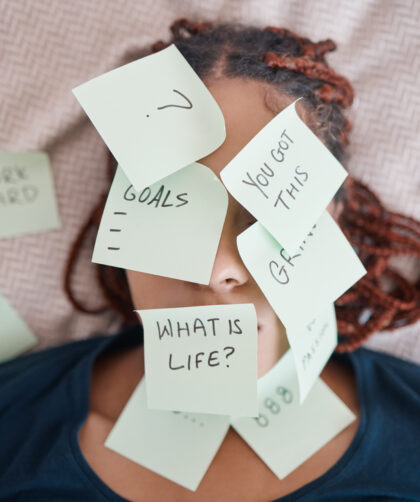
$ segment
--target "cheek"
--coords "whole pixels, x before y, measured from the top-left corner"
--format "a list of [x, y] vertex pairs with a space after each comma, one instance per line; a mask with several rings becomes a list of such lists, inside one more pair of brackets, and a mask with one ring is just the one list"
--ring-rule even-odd
[[285, 329], [281, 322], [276, 318], [273, 325], [268, 325], [258, 337], [258, 378], [260, 378], [266, 374], [279, 360], [286, 352], [288, 350], [289, 346], [286, 335]]
[[136, 309], [146, 309], [167, 308], [179, 306], [179, 303], [185, 295], [185, 284], [181, 281], [160, 276], [127, 270], [126, 274], [131, 293], [133, 304]]

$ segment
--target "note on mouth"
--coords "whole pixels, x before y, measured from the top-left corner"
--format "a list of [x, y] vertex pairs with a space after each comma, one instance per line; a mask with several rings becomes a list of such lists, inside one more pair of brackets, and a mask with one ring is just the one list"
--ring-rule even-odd
[[118, 168], [108, 196], [97, 236], [92, 260], [97, 263], [203, 284], [209, 283], [215, 257], [227, 210], [228, 198], [226, 190], [213, 171], [201, 164], [195, 163], [182, 169], [138, 193], [127, 178], [122, 170]]
[[253, 416], [257, 415], [257, 320], [254, 304], [228, 304], [164, 309], [138, 310], [144, 329], [145, 369], [148, 406], [153, 409], [162, 409], [228, 415]]
[[134, 187], [139, 191], [195, 161], [208, 155], [222, 144], [226, 136], [223, 114], [210, 92], [174, 44], [155, 54], [149, 55], [93, 79], [73, 89], [74, 94]]

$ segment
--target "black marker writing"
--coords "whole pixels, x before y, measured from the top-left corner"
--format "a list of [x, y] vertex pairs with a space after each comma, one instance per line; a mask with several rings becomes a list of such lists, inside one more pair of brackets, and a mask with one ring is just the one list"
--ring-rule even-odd
[[[158, 107], [157, 106], [157, 110], [161, 110], [172, 107], [184, 109], [190, 109], [194, 106], [193, 105], [190, 99], [184, 94], [178, 90], [174, 89], [172, 91], [180, 96], [185, 100], [185, 104], [169, 104]], [[150, 118], [150, 114], [147, 114], [146, 117]]]
[[[194, 415], [190, 415], [187, 413], [183, 413], [183, 418], [187, 420], [191, 420], [192, 423], [198, 423], [200, 427], [204, 427], [204, 423], [200, 421], [199, 423]], [[182, 413], [179, 411], [172, 411], [173, 414], [179, 415]]]
[[[234, 347], [228, 346], [229, 347], [224, 347], [225, 354], [226, 360], [232, 355], [235, 351]], [[227, 365], [228, 368], [229, 366], [229, 364], [225, 364]]]
[[0, 184], [19, 184], [23, 181], [27, 181], [28, 178], [27, 173], [27, 167], [23, 166], [18, 166], [3, 166], [0, 170]]
[[191, 319], [187, 321], [179, 321], [168, 318], [166, 321], [156, 320], [156, 333], [160, 341], [161, 340], [168, 337], [173, 338], [188, 338], [197, 335], [201, 335], [205, 337], [209, 335], [215, 337], [219, 334], [223, 335], [227, 334], [232, 335], [240, 335], [244, 333], [240, 324], [241, 320], [237, 318], [231, 319], [227, 319], [226, 323], [222, 323], [220, 318], [211, 318], [205, 319], [199, 318]]
[[[239, 319], [235, 319], [234, 322], [234, 326], [233, 328], [232, 322], [233, 321], [229, 319], [229, 334], [242, 334], [242, 330], [240, 326], [239, 325], [240, 320]], [[236, 328], [236, 332], [235, 330], [234, 328]]]
[[[321, 341], [325, 334], [329, 325], [328, 323], [325, 323], [312, 341], [307, 351], [302, 357], [302, 366], [305, 371], [309, 365], [316, 354], [318, 348], [321, 343]], [[307, 327], [310, 332], [311, 329]], [[312, 325], [314, 321], [310, 323]]]
[[39, 193], [38, 187], [29, 183], [27, 168], [26, 166], [12, 165], [7, 165], [0, 168], [0, 207], [5, 206], [18, 206], [30, 204], [37, 200]]
[[[269, 186], [271, 180], [275, 175], [275, 170], [283, 166], [279, 165], [283, 162], [286, 156], [285, 152], [289, 149], [290, 145], [294, 143], [292, 139], [286, 134], [286, 130], [284, 130], [281, 135], [276, 147], [270, 150], [270, 155], [271, 159], [263, 162], [263, 167], [261, 167], [253, 177], [249, 172], [246, 172], [247, 178], [240, 181], [245, 184], [257, 188], [264, 197], [268, 200], [268, 196], [264, 188]], [[274, 165], [272, 161], [276, 162]]]
[[249, 181], [243, 179], [242, 182], [245, 184], [249, 185], [254, 186], [262, 193], [265, 198], [269, 198], [268, 197], [262, 188], [257, 184], [255, 180], [254, 181], [248, 171], [246, 174], [248, 178]]
[[[211, 318], [204, 320], [196, 318], [192, 321], [181, 322], [177, 321], [172, 323], [170, 319], [167, 319], [167, 323], [161, 325], [161, 321], [156, 321], [157, 333], [160, 340], [166, 336], [173, 338], [174, 336], [179, 338], [184, 337], [188, 337], [194, 334], [200, 333], [206, 337], [208, 333], [216, 336], [218, 323], [221, 318]], [[237, 334], [241, 334], [242, 330], [238, 324], [239, 320], [235, 319], [235, 325], [236, 331], [231, 328], [231, 322], [229, 319], [229, 327], [230, 333]]]
[[12, 187], [3, 189], [1, 186], [0, 193], [0, 203], [2, 206], [19, 205], [29, 204], [33, 202], [37, 199], [39, 191], [37, 187], [33, 185], [24, 185], [21, 187]]
[[[296, 198], [294, 194], [295, 192], [300, 193], [298, 186], [303, 187], [309, 176], [307, 172], [302, 170], [300, 166], [296, 166], [295, 171], [296, 175], [294, 178], [295, 182], [291, 182], [288, 188], [282, 189], [280, 190], [276, 200], [275, 199], [274, 207], [278, 207], [277, 206], [280, 201], [284, 207], [289, 210], [290, 208], [285, 201], [284, 198], [290, 198], [296, 201]], [[287, 196], [283, 193], [286, 192]]]
[[[269, 269], [271, 275], [277, 283], [284, 285], [289, 283], [289, 273], [287, 269], [287, 266], [295, 267], [294, 260], [302, 255], [302, 253], [298, 253], [291, 257], [287, 255], [287, 254], [284, 248], [281, 248], [280, 253], [281, 258], [287, 265], [282, 264], [281, 265], [282, 261], [271, 260], [268, 265]], [[306, 240], [304, 240], [299, 247], [300, 251], [304, 251], [306, 242]], [[307, 237], [313, 237], [314, 233], [312, 231], [308, 233]], [[316, 228], [315, 224], [312, 229]]]
[[[199, 369], [203, 365], [210, 367], [216, 367], [220, 365], [220, 354], [219, 350], [212, 350], [206, 356], [206, 353], [201, 351], [194, 354], [187, 354], [186, 357], [178, 356], [176, 361], [174, 363], [175, 356], [171, 353], [169, 354], [168, 365], [169, 369], [175, 371], [184, 369], [190, 371], [193, 369]], [[225, 355], [226, 359], [232, 355], [235, 349], [232, 347], [224, 347], [227, 349], [227, 353]]]
[[156, 108], [159, 110], [161, 110], [170, 107], [174, 107], [186, 109], [191, 109], [193, 106], [192, 102], [182, 93], [179, 91], [175, 89], [172, 91], [183, 97], [188, 104], [186, 105], [170, 104], [159, 107]]
[[[113, 251], [117, 251], [120, 250], [120, 247], [110, 246], [106, 249]], [[126, 212], [118, 211], [114, 211], [113, 214], [116, 215], [127, 215], [127, 213]], [[109, 231], [112, 232], [120, 232], [123, 230], [115, 228], [110, 228]]]
[[152, 189], [149, 187], [144, 188], [141, 192], [137, 192], [133, 189], [133, 185], [129, 185], [123, 195], [124, 200], [131, 202], [132, 201], [136, 201], [140, 203], [144, 203], [149, 206], [166, 208], [171, 207], [181, 207], [189, 203], [187, 197], [189, 193], [183, 193], [175, 195], [171, 195], [172, 191], [171, 189], [166, 189], [165, 185], [161, 185], [153, 196]]
[[224, 355], [227, 367], [230, 367], [227, 361], [231, 358], [235, 351], [235, 348], [231, 346], [223, 347], [223, 356], [219, 350], [212, 350], [207, 354], [201, 351], [194, 354], [188, 354], [185, 356], [178, 356], [177, 358], [171, 353], [169, 354], [168, 365], [169, 369], [175, 371], [184, 369], [190, 371], [193, 369], [199, 369], [203, 365], [210, 367], [216, 367], [221, 364], [220, 360]]
[[172, 324], [170, 320], [171, 319], [167, 319], [168, 325], [164, 325], [162, 331], [161, 329], [159, 321], [156, 321], [158, 332], [159, 339], [161, 339], [166, 335], [173, 337], [173, 333]]
[[[288, 389], [282, 386], [277, 386], [275, 390], [276, 395], [276, 399], [269, 397], [265, 398], [264, 403], [264, 407], [274, 415], [278, 415], [281, 411], [281, 407], [277, 400], [279, 396], [284, 404], [290, 404], [293, 400], [293, 396], [292, 392]], [[260, 413], [258, 417], [254, 418], [255, 422], [261, 427], [267, 427], [270, 422], [268, 416], [262, 413]]]

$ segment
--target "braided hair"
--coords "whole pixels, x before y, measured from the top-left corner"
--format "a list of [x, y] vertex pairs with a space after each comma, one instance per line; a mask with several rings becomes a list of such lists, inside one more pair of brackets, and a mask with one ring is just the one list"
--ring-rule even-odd
[[[286, 29], [271, 27], [263, 29], [230, 24], [218, 24], [193, 22], [181, 18], [171, 25], [172, 36], [169, 42], [158, 41], [152, 47], [152, 52], [156, 52], [174, 43], [198, 75], [205, 81], [222, 76], [258, 80], [270, 84], [281, 93], [294, 98], [302, 97], [314, 123], [309, 125], [341, 163], [346, 160], [345, 149], [351, 127], [343, 112], [353, 102], [353, 90], [348, 80], [330, 68], [325, 58], [327, 53], [336, 49], [335, 43], [329, 39], [315, 43]], [[335, 302], [339, 337], [338, 351], [354, 350], [373, 333], [380, 330], [390, 330], [416, 322], [420, 317], [420, 281], [413, 285], [390, 267], [389, 262], [393, 256], [402, 255], [420, 256], [420, 222], [400, 214], [388, 211], [369, 188], [349, 176], [334, 198], [341, 202], [343, 208], [338, 218], [338, 223], [358, 254], [368, 273]], [[89, 231], [97, 229], [106, 199], [104, 193], [77, 237], [69, 256], [65, 272], [64, 287], [70, 301], [79, 311], [95, 313], [111, 308], [120, 315], [124, 323], [136, 322], [124, 269], [97, 265], [97, 277], [107, 303], [97, 310], [88, 309], [74, 294], [71, 280], [80, 249]], [[111, 183], [115, 161], [110, 155], [109, 179]]]

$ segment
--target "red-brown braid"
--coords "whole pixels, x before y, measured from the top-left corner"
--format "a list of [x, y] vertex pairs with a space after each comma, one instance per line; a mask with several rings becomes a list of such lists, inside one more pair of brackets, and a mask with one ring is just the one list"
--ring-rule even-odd
[[[420, 257], [420, 222], [397, 213], [387, 211], [373, 192], [360, 182], [350, 179], [347, 184], [346, 193], [346, 204], [339, 218], [340, 227], [357, 250], [367, 270], [367, 274], [336, 301], [337, 322], [341, 340], [337, 350], [342, 352], [355, 349], [374, 332], [385, 330], [392, 330], [402, 326], [411, 324], [420, 319], [420, 296], [419, 283], [415, 284], [409, 282], [389, 266], [390, 257], [401, 255], [409, 255]], [[371, 310], [371, 317], [365, 322], [361, 321], [362, 313]]]
[[264, 62], [269, 66], [273, 68], [283, 68], [304, 74], [311, 78], [317, 79], [327, 82], [319, 88], [318, 93], [321, 99], [328, 103], [335, 102], [340, 104], [345, 108], [350, 106], [353, 101], [353, 90], [350, 84], [346, 78], [339, 75], [333, 70], [320, 61], [315, 61], [307, 55], [301, 57], [295, 58], [283, 55], [279, 56], [271, 52], [267, 52], [264, 58]]

